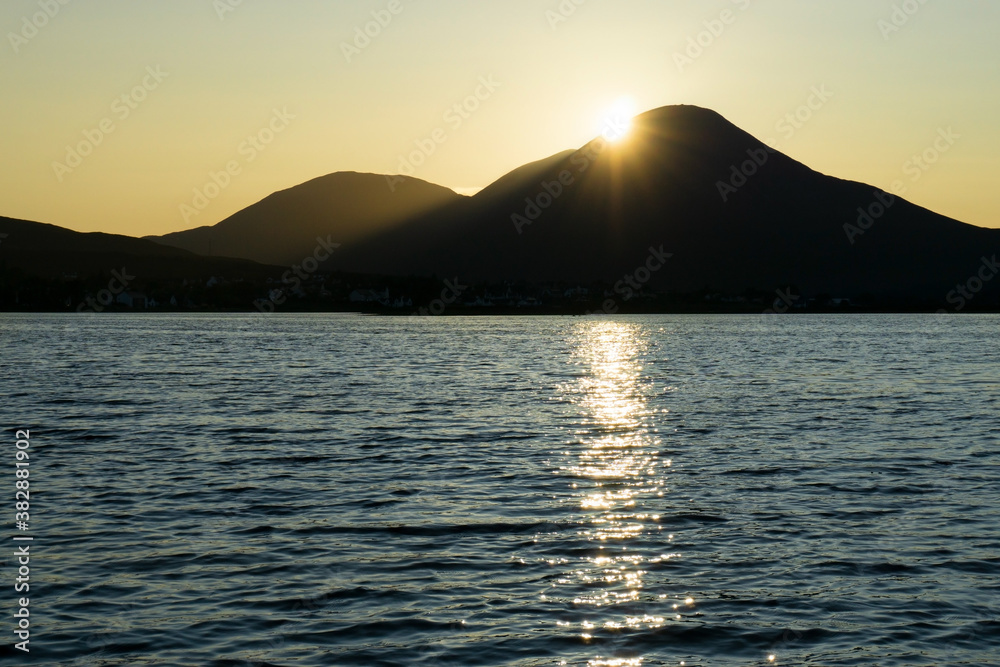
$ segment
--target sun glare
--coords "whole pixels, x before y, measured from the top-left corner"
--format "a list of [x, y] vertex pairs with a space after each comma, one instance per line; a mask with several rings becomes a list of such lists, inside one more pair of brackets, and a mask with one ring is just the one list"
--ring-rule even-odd
[[633, 99], [624, 97], [616, 101], [612, 107], [606, 112], [601, 122], [601, 135], [609, 142], [616, 143], [625, 139], [631, 130], [633, 117], [636, 112], [636, 105]]

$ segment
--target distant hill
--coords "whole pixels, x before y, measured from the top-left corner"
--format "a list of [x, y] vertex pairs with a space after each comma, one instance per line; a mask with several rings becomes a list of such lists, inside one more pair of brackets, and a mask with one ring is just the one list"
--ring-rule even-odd
[[59, 279], [69, 275], [84, 277], [127, 268], [130, 275], [136, 275], [141, 281], [162, 280], [204, 279], [214, 276], [225, 276], [231, 278], [264, 279], [269, 276], [280, 275], [280, 270], [242, 259], [206, 258], [187, 251], [131, 237], [100, 233], [81, 233], [52, 225], [22, 220], [0, 217], [0, 236], [0, 254], [0, 268], [19, 270], [27, 275], [50, 279]]
[[390, 183], [386, 176], [348, 172], [324, 176], [274, 194], [215, 225], [147, 239], [207, 256], [246, 258], [263, 263], [290, 266], [313, 254], [319, 236], [339, 244], [354, 245], [375, 234], [389, 230], [405, 221], [464, 198], [451, 190], [416, 179], [399, 177]]
[[[769, 290], [791, 285], [808, 292], [849, 296], [865, 294], [942, 299], [948, 291], [976, 274], [983, 258], [1000, 251], [1000, 230], [976, 228], [931, 212], [900, 199], [892, 199], [874, 187], [825, 176], [775, 151], [714, 112], [689, 105], [657, 109], [636, 118], [632, 135], [620, 144], [608, 145], [601, 140], [513, 172], [474, 197], [343, 248], [335, 261], [340, 269], [380, 273], [457, 275], [470, 280], [489, 279], [612, 281], [643, 266], [652, 246], [673, 254], [667, 266], [652, 275], [649, 284], [657, 289], [684, 291], [708, 289], [739, 293], [749, 289]], [[858, 210], [879, 213], [868, 222]], [[748, 175], [734, 176], [741, 167]]]

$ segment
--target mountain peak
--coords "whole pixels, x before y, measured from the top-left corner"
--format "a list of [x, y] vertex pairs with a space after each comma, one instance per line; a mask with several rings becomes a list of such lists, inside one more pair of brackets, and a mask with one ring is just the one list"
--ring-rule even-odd
[[332, 242], [342, 244], [357, 242], [362, 238], [385, 230], [401, 222], [465, 198], [447, 188], [410, 177], [343, 171], [328, 174], [273, 194], [211, 227], [204, 227], [151, 238], [160, 243], [181, 248], [204, 255], [245, 258], [267, 264], [292, 265], [311, 253], [319, 238], [330, 238]]
[[319, 235], [342, 245], [329, 265], [337, 270], [381, 275], [448, 275], [470, 280], [524, 280], [538, 282], [615, 282], [647, 257], [651, 247], [672, 256], [669, 266], [648, 277], [652, 289], [679, 292], [715, 290], [738, 294], [748, 289], [770, 291], [791, 286], [816, 294], [828, 293], [936, 296], [979, 259], [979, 253], [997, 247], [999, 231], [974, 229], [897, 199], [859, 233], [844, 233], [862, 215], [884, 194], [878, 188], [824, 176], [770, 148], [713, 110], [691, 105], [671, 105], [636, 115], [628, 138], [611, 146], [597, 139], [578, 149], [565, 151], [515, 169], [472, 198], [410, 177], [338, 172], [275, 194], [212, 228], [163, 237], [160, 241], [197, 252], [237, 256], [273, 264], [294, 264], [309, 254]]

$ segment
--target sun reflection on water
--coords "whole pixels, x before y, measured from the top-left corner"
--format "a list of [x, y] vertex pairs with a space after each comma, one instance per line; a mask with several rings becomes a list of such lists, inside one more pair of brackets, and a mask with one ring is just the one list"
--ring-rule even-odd
[[[575, 621], [564, 618], [558, 625], [578, 635], [583, 642], [658, 628], [677, 620], [680, 610], [662, 592], [645, 590], [648, 571], [681, 555], [660, 552], [674, 537], [663, 532], [660, 523], [670, 460], [661, 459], [660, 442], [651, 425], [650, 389], [643, 378], [642, 365], [646, 343], [640, 326], [616, 322], [588, 322], [580, 325], [575, 362], [582, 368], [578, 378], [565, 391], [580, 411], [581, 420], [574, 449], [568, 453], [561, 471], [566, 477], [580, 525], [578, 536], [593, 546], [592, 554], [575, 558], [547, 594], [549, 599], [564, 599], [579, 616]], [[594, 666], [641, 665], [644, 658], [612, 658], [597, 656], [587, 664]], [[637, 542], [644, 534], [656, 537]], [[659, 551], [649, 554], [650, 547]]]

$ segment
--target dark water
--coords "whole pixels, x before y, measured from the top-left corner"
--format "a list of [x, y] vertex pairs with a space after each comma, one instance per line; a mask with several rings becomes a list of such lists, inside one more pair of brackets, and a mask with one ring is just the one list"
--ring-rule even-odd
[[[1000, 659], [1000, 399], [998, 317], [879, 316], [478, 319], [382, 319], [347, 316], [106, 316], [3, 316], [0, 321], [3, 451], [12, 452], [15, 428], [32, 428], [32, 653], [18, 664], [106, 665], [578, 665], [591, 667], [673, 665], [999, 665]], [[13, 655], [13, 523], [4, 531], [3, 655]]]

